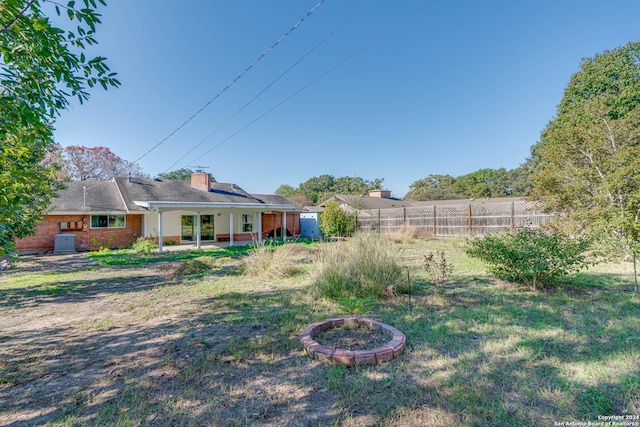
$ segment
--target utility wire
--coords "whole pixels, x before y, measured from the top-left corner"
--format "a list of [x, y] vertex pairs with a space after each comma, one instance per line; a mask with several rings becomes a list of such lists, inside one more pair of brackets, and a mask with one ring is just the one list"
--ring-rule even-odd
[[399, 28], [415, 17], [425, 9], [435, 3], [437, 0], [431, 0], [413, 12], [408, 15], [399, 22], [373, 39], [356, 51], [326, 71], [304, 86], [286, 98], [246, 125], [205, 152], [188, 164], [191, 164], [231, 139], [287, 102], [344, 64]]
[[331, 31], [321, 40], [296, 61], [250, 100], [215, 129], [167, 168], [162, 173], [166, 173], [211, 137], [232, 120], [259, 97], [294, 68], [320, 46], [348, 23], [352, 19], [370, 4], [374, 0], [368, 0], [360, 6], [360, 7], [338, 26]]
[[[204, 110], [240, 79], [279, 44], [304, 21], [312, 14], [323, 4], [325, 0], [319, 0], [312, 8], [275, 42], [228, 84], [210, 100], [203, 106], [175, 129], [172, 132], [135, 160], [129, 163], [129, 165], [121, 170], [114, 173], [114, 179], [117, 174], [126, 172], [134, 165], [149, 154], [175, 134]], [[86, 189], [89, 190], [96, 186], [93, 186]]]
[[176, 133], [197, 116], [239, 80], [260, 61], [274, 49], [279, 44], [305, 20], [319, 8], [325, 0], [319, 0], [317, 4], [292, 27], [247, 67], [210, 100], [168, 135], [138, 158], [132, 162], [136, 163], [154, 150]]

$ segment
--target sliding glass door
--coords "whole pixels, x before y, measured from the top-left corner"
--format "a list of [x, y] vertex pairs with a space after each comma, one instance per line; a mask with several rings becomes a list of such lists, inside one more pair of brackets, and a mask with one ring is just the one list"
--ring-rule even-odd
[[[181, 242], [193, 242], [197, 241], [197, 215], [183, 215], [181, 218]], [[214, 215], [200, 215], [201, 231], [201, 241], [214, 241]]]

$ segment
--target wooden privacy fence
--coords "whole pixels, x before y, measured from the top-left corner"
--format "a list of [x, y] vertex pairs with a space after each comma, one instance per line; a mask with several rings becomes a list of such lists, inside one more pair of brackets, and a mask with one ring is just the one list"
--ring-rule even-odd
[[362, 231], [383, 233], [400, 233], [405, 228], [415, 229], [418, 234], [428, 234], [442, 236], [484, 235], [502, 231], [512, 231], [516, 227], [525, 226], [538, 227], [550, 221], [551, 215], [543, 213], [537, 202], [520, 201], [509, 202], [475, 202], [463, 204], [439, 205], [384, 209], [358, 210], [357, 215], [357, 229]]

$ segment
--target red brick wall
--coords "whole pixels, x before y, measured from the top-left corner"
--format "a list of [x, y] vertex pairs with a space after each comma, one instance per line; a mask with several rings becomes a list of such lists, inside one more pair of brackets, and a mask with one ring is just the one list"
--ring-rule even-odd
[[[54, 251], [54, 235], [59, 234], [76, 234], [76, 247], [80, 250], [90, 250], [99, 249], [101, 245], [107, 247], [119, 247], [126, 246], [134, 241], [141, 235], [142, 215], [126, 215], [126, 228], [108, 228], [94, 229], [90, 228], [90, 215], [46, 215], [44, 219], [36, 228], [36, 234], [16, 241], [17, 252], [37, 252]], [[84, 225], [82, 230], [61, 230], [59, 224], [64, 221], [73, 222], [80, 222]], [[82, 220], [86, 219], [86, 223]]]
[[[281, 212], [276, 214], [263, 214], [262, 219], [262, 233], [264, 238], [268, 235], [275, 236], [273, 231], [282, 227], [282, 216]], [[297, 213], [287, 213], [287, 218], [286, 223], [288, 234], [295, 236], [300, 235], [300, 221], [299, 223], [300, 215]], [[277, 237], [282, 237], [279, 233]]]

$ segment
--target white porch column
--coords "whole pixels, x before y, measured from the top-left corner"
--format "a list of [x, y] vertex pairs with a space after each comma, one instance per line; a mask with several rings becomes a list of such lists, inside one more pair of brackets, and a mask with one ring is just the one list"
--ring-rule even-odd
[[233, 212], [230, 211], [229, 215], [230, 233], [229, 244], [231, 247], [234, 243], [234, 216]]
[[282, 234], [283, 242], [287, 241], [286, 240], [287, 230], [287, 211], [283, 212], [282, 223]]
[[158, 210], [158, 218], [159, 230], [158, 237], [159, 243], [158, 241], [159, 247], [159, 252], [162, 253], [163, 251], [163, 229], [162, 212]]
[[196, 244], [197, 249], [200, 249], [201, 247], [201, 215], [198, 211], [196, 216], [197, 218], [197, 228], [196, 226], [197, 232], [197, 246]]
[[256, 227], [258, 234], [258, 243], [262, 243], [262, 213], [263, 212], [259, 211], [257, 213], [257, 222]]

